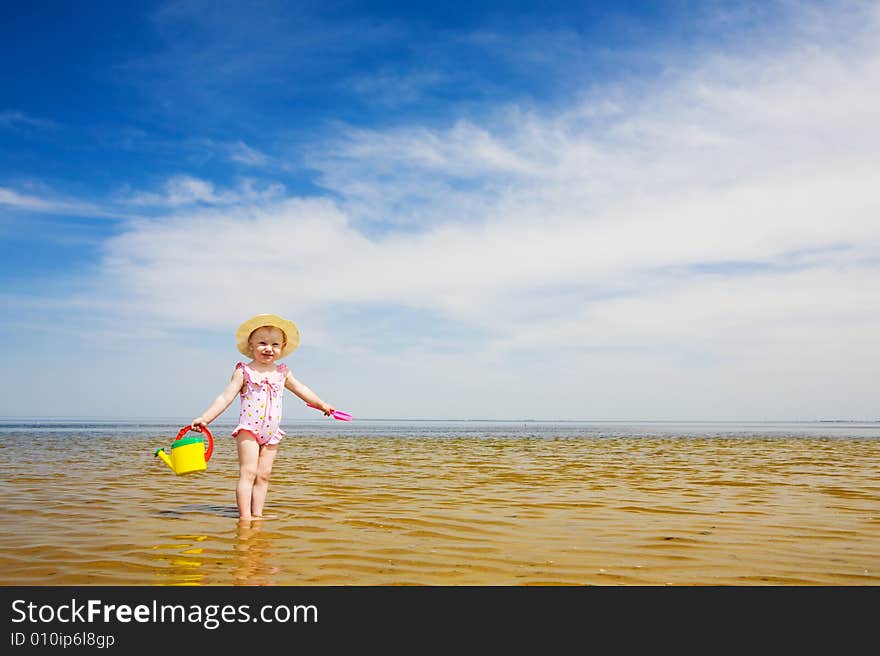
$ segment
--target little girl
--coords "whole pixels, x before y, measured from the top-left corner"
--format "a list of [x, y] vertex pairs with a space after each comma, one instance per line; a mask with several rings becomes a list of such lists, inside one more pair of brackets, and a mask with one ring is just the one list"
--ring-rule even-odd
[[247, 363], [237, 362], [230, 383], [204, 412], [190, 422], [193, 427], [206, 426], [227, 409], [237, 395], [241, 397], [241, 410], [238, 424], [231, 435], [236, 439], [240, 474], [235, 492], [240, 520], [261, 519], [270, 475], [279, 444], [285, 433], [279, 428], [282, 412], [282, 395], [285, 387], [306, 402], [319, 408], [327, 415], [333, 414], [333, 408], [325, 403], [311, 390], [296, 379], [284, 364], [276, 365], [276, 361], [292, 353], [299, 346], [299, 333], [295, 323], [272, 314], [260, 314], [244, 322], [236, 332], [237, 347], [240, 353], [253, 359]]

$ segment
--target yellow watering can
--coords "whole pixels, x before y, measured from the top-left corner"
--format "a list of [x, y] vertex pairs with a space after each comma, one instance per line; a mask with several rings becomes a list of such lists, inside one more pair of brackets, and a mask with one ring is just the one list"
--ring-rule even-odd
[[[158, 449], [153, 455], [158, 457], [173, 470], [175, 474], [180, 475], [207, 470], [207, 463], [213, 452], [214, 443], [212, 434], [206, 426], [192, 427], [188, 425], [181, 428], [170, 448], [170, 455], [168, 449]], [[204, 433], [208, 439], [207, 447], [202, 437], [182, 437], [190, 430]]]

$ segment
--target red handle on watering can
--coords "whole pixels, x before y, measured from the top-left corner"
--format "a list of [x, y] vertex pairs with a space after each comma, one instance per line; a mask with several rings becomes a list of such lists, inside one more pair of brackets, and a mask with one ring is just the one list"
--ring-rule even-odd
[[185, 434], [191, 430], [197, 432], [203, 432], [207, 437], [207, 442], [205, 456], [206, 463], [211, 457], [214, 447], [214, 441], [211, 433], [207, 426], [198, 426], [194, 428], [190, 425], [186, 425], [180, 429], [174, 441], [181, 439]]

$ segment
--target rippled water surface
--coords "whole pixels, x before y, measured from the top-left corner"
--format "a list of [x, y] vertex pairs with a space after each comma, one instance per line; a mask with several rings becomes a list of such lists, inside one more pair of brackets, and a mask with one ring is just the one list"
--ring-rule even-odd
[[290, 423], [275, 464], [264, 522], [238, 523], [235, 508], [236, 459], [228, 425], [213, 425], [216, 448], [206, 473], [178, 477], [152, 454], [172, 441], [180, 424], [170, 421], [0, 421], [0, 483], [7, 506], [0, 538], [0, 585], [880, 585], [880, 423], [744, 424], [457, 422], [333, 421]]

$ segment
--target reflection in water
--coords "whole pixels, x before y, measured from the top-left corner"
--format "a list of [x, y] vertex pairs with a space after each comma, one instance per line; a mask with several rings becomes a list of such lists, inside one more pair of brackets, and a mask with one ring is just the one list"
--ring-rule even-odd
[[270, 532], [264, 532], [264, 520], [243, 520], [238, 522], [236, 532], [236, 541], [234, 545], [234, 557], [233, 576], [235, 585], [274, 585], [277, 581], [277, 575], [281, 570], [276, 557], [272, 551], [272, 547], [274, 535]]
[[205, 574], [202, 569], [204, 548], [199, 545], [207, 539], [207, 535], [173, 535], [175, 542], [153, 545], [153, 549], [159, 552], [155, 557], [158, 561], [164, 562], [164, 567], [156, 570], [157, 584], [164, 585], [189, 585], [196, 586], [204, 584]]

